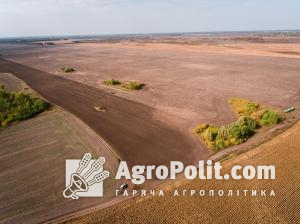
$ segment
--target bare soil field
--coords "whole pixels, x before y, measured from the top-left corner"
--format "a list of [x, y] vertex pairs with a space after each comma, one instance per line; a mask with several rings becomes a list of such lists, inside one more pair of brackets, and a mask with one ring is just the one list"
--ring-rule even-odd
[[[179, 180], [161, 187], [156, 190], [163, 189], [165, 193], [164, 197], [155, 196], [137, 197], [132, 200], [122, 203], [115, 207], [103, 209], [82, 217], [71, 220], [66, 223], [173, 223], [286, 223], [300, 223], [299, 211], [300, 203], [299, 185], [300, 179], [300, 124], [299, 122], [291, 128], [270, 141], [265, 143], [254, 149], [222, 164], [224, 168], [222, 171], [227, 174], [233, 165], [241, 165], [242, 167], [248, 165], [256, 166], [264, 164], [267, 165], [274, 165], [276, 168], [276, 180], [235, 180], [231, 179], [227, 180], [200, 180], [197, 178], [194, 180]], [[220, 189], [226, 192], [229, 190], [237, 191], [248, 190], [248, 196], [230, 196], [224, 195], [223, 197], [215, 196], [208, 196], [208, 191], [212, 189], [215, 191], [215, 195]], [[266, 190], [270, 193], [271, 189], [275, 191], [276, 197], [265, 196], [260, 196], [260, 190]], [[187, 190], [186, 196], [173, 197], [174, 190], [178, 190], [181, 195], [183, 190]], [[258, 190], [259, 196], [249, 196], [252, 190]], [[205, 190], [206, 195], [202, 197], [197, 194], [201, 190]], [[192, 197], [188, 193], [191, 190], [196, 190], [196, 194]]]
[[[0, 53], [6, 58], [54, 74], [105, 90], [111, 89], [102, 85], [104, 80], [113, 78], [124, 81], [131, 80], [136, 80], [146, 84], [145, 90], [137, 92], [127, 92], [112, 88], [116, 95], [144, 104], [176, 116], [184, 120], [185, 131], [199, 123], [211, 123], [224, 124], [234, 120], [234, 114], [227, 105], [228, 98], [233, 97], [246, 98], [266, 105], [278, 107], [282, 109], [287, 107], [300, 105], [299, 81], [300, 62], [300, 51], [299, 36], [276, 36], [275, 41], [271, 40], [272, 36], [266, 37], [264, 42], [258, 42], [246, 36], [238, 37], [201, 37], [188, 36], [176, 37], [162, 37], [142, 39], [91, 42], [67, 44], [58, 43], [53, 46], [22, 45], [0, 45]], [[60, 68], [65, 65], [74, 67], [76, 72], [68, 74], [61, 74]]]
[[[118, 165], [118, 161], [105, 142], [101, 139], [84, 124], [80, 120], [69, 114], [58, 109], [54, 109], [35, 118], [25, 121], [19, 123], [0, 130], [0, 161], [1, 165], [0, 182], [0, 197], [1, 201], [0, 206], [0, 223], [40, 223], [80, 209], [102, 204], [114, 198], [114, 190], [117, 184], [113, 177], [115, 175]], [[78, 201], [66, 200], [62, 195], [65, 185], [65, 159], [77, 159], [82, 157], [87, 152], [91, 152], [94, 157], [105, 156], [106, 160], [105, 169], [110, 171], [112, 176], [106, 181], [104, 186], [106, 193], [103, 198], [85, 199]]]
[[0, 84], [4, 86], [6, 90], [11, 91], [22, 91], [27, 87], [25, 83], [19, 79], [12, 75], [8, 73], [0, 73]]
[[0, 73], [0, 85], [4, 86], [5, 90], [10, 91], [21, 91], [21, 92], [29, 94], [36, 97], [41, 98], [41, 96], [39, 95], [32, 89], [23, 81], [15, 76], [9, 73]]
[[[152, 165], [169, 165], [169, 161], [175, 161], [180, 160], [186, 164], [193, 164], [200, 158], [207, 154], [206, 148], [198, 144], [196, 139], [188, 133], [181, 132], [180, 125], [178, 130], [173, 126], [161, 121], [155, 117], [155, 110], [145, 105], [112, 95], [95, 88], [41, 71], [30, 67], [0, 59], [0, 72], [8, 72], [13, 74], [24, 81], [47, 100], [54, 104], [62, 107], [75, 115], [87, 124], [109, 144], [121, 160], [125, 160], [130, 167], [137, 164]], [[102, 106], [108, 109], [104, 112], [95, 111], [95, 106]], [[176, 125], [176, 118], [173, 124]], [[161, 113], [160, 116], [165, 116]], [[172, 120], [172, 117], [167, 118]]]
[[[74, 114], [104, 139], [116, 157], [132, 165], [169, 165], [169, 162], [178, 160], [187, 165], [195, 164], [211, 154], [192, 132], [192, 128], [198, 123], [223, 124], [236, 120], [235, 115], [226, 102], [231, 97], [246, 98], [268, 106], [283, 109], [293, 106], [300, 107], [300, 45], [296, 38], [283, 37], [275, 40], [243, 37], [218, 40], [214, 39], [199, 40], [195, 37], [183, 38], [166, 38], [133, 40], [70, 42], [57, 42], [53, 45], [23, 44], [0, 44], [0, 72], [13, 74], [24, 81], [47, 100]], [[195, 197], [190, 205], [188, 198], [180, 198], [166, 197], [162, 199], [146, 198], [144, 207], [135, 205], [143, 205], [143, 201], [136, 199], [128, 201], [128, 211], [121, 206], [103, 210], [78, 220], [87, 223], [122, 221], [131, 222], [178, 223], [182, 223], [182, 219], [212, 221], [212, 217], [218, 217], [220, 222], [224, 220], [233, 221], [235, 216], [242, 217], [238, 208], [243, 205], [253, 209], [246, 212], [245, 217], [252, 217], [253, 222], [264, 219], [268, 207], [270, 211], [285, 203], [283, 198], [268, 199], [252, 197], [250, 201], [233, 197], [226, 198], [220, 204], [218, 196], [212, 199]], [[231, 181], [207, 181], [203, 183], [196, 181], [183, 186], [191, 189], [196, 186], [206, 189], [245, 189], [250, 182], [237, 182]], [[103, 81], [112, 78], [125, 81], [137, 81], [147, 84], [141, 91], [128, 91], [103, 85]], [[295, 182], [284, 189], [280, 188], [288, 176], [281, 175], [278, 180], [271, 182], [259, 182], [251, 181], [252, 188], [259, 188], [261, 185], [278, 190], [280, 195], [285, 192], [294, 192]], [[280, 127], [271, 129], [262, 135], [256, 135], [241, 147], [252, 147], [269, 138], [281, 128], [286, 127], [288, 120]], [[258, 154], [263, 157], [249, 157], [248, 165], [270, 160], [273, 152], [279, 158], [275, 151], [269, 150], [269, 154]], [[73, 212], [52, 209], [54, 215], [48, 219]], [[61, 66], [70, 66], [77, 71], [70, 73], [61, 73]], [[89, 204], [75, 204], [76, 209], [86, 209]], [[89, 207], [98, 208], [104, 207], [105, 201]], [[294, 150], [297, 145], [294, 140], [291, 148], [286, 146], [285, 150]], [[41, 125], [46, 127], [49, 123], [42, 121]], [[94, 108], [106, 108], [102, 111], [98, 111]], [[161, 182], [152, 181], [152, 186]], [[180, 211], [183, 206], [190, 209]], [[146, 215], [135, 216], [139, 212]], [[146, 208], [152, 213], [147, 215]], [[269, 148], [261, 145], [260, 149]], [[55, 152], [48, 157], [52, 159]], [[298, 119], [298, 115], [290, 123]]]
[[[0, 180], [0, 198], [2, 203], [0, 203], [0, 223], [41, 223], [66, 214], [91, 207], [112, 203], [114, 199], [114, 190], [121, 182], [113, 178], [117, 170], [119, 160], [103, 139], [102, 139], [80, 120], [69, 113], [55, 107], [50, 110], [36, 117], [29, 120], [16, 123], [0, 129], [0, 161], [1, 165]], [[105, 182], [104, 187], [106, 193], [103, 198], [89, 199], [84, 199], [79, 202], [70, 201], [63, 198], [62, 193], [65, 188], [65, 159], [80, 159], [86, 152], [90, 152], [94, 158], [101, 156], [106, 157], [105, 169], [110, 171], [111, 175]], [[21, 80], [8, 73], [0, 73], [0, 85], [4, 85], [7, 90], [12, 91], [20, 91], [38, 95]]]

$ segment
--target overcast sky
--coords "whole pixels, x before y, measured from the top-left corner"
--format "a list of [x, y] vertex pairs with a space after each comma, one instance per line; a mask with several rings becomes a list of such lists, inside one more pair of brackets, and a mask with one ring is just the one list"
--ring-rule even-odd
[[180, 32], [223, 31], [248, 30], [300, 29], [300, 0], [147, 0], [30, 0], [0, 0], [0, 37], [19, 36], [69, 35], [88, 34], [110, 34]]

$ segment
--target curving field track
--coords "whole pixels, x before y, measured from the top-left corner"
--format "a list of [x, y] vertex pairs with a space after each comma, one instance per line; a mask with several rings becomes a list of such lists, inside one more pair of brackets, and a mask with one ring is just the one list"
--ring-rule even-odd
[[[125, 160], [130, 166], [139, 164], [148, 165], [168, 165], [171, 160], [179, 160], [187, 164], [192, 164], [199, 159], [198, 157], [206, 152], [205, 148], [196, 151], [194, 143], [187, 135], [182, 133], [164, 122], [160, 121], [154, 117], [155, 110], [148, 106], [112, 95], [109, 95], [104, 91], [70, 80], [57, 76], [23, 65], [0, 58], [0, 72], [5, 72], [13, 74], [24, 81], [47, 100], [63, 108], [77, 116], [108, 142], [122, 160]], [[97, 104], [107, 108], [106, 112], [98, 112], [93, 109]]]

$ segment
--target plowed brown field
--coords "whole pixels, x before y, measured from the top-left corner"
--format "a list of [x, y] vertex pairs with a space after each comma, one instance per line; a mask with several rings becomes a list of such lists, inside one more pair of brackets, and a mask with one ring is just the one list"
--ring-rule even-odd
[[[109, 94], [104, 91], [67, 79], [49, 74], [45, 72], [23, 65], [2, 59], [0, 59], [0, 72], [8, 72], [13, 74], [24, 81], [47, 100], [61, 107], [75, 115], [87, 124], [105, 140], [112, 147], [122, 160], [128, 161], [129, 166], [138, 164], [149, 165], [169, 165], [169, 161], [175, 160], [179, 160], [187, 164], [193, 163], [200, 157], [204, 155], [208, 151], [204, 147], [196, 149], [195, 145], [188, 133], [181, 132], [170, 125], [157, 119], [154, 115], [156, 111], [152, 108], [148, 106]], [[107, 109], [104, 113], [96, 111], [94, 107], [100, 105]], [[165, 115], [170, 120], [171, 118]]]

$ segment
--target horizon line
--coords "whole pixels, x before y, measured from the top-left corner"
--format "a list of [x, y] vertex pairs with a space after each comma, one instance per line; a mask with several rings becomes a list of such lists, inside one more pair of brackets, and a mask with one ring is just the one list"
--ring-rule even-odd
[[0, 39], [8, 39], [27, 38], [53, 38], [74, 37], [86, 37], [117, 36], [124, 36], [129, 35], [127, 36], [137, 35], [141, 36], [154, 35], [166, 35], [171, 34], [169, 35], [182, 34], [203, 34], [234, 33], [241, 33], [262, 32], [300, 32], [300, 29], [268, 29], [264, 30], [262, 29], [259, 29], [255, 30], [228, 30], [220, 31], [222, 30], [210, 31], [193, 31], [179, 32], [181, 31], [175, 32], [163, 32], [135, 33], [126, 33], [96, 34], [64, 34], [44, 35], [32, 35], [18, 36], [20, 35], [12, 36], [0, 36]]

